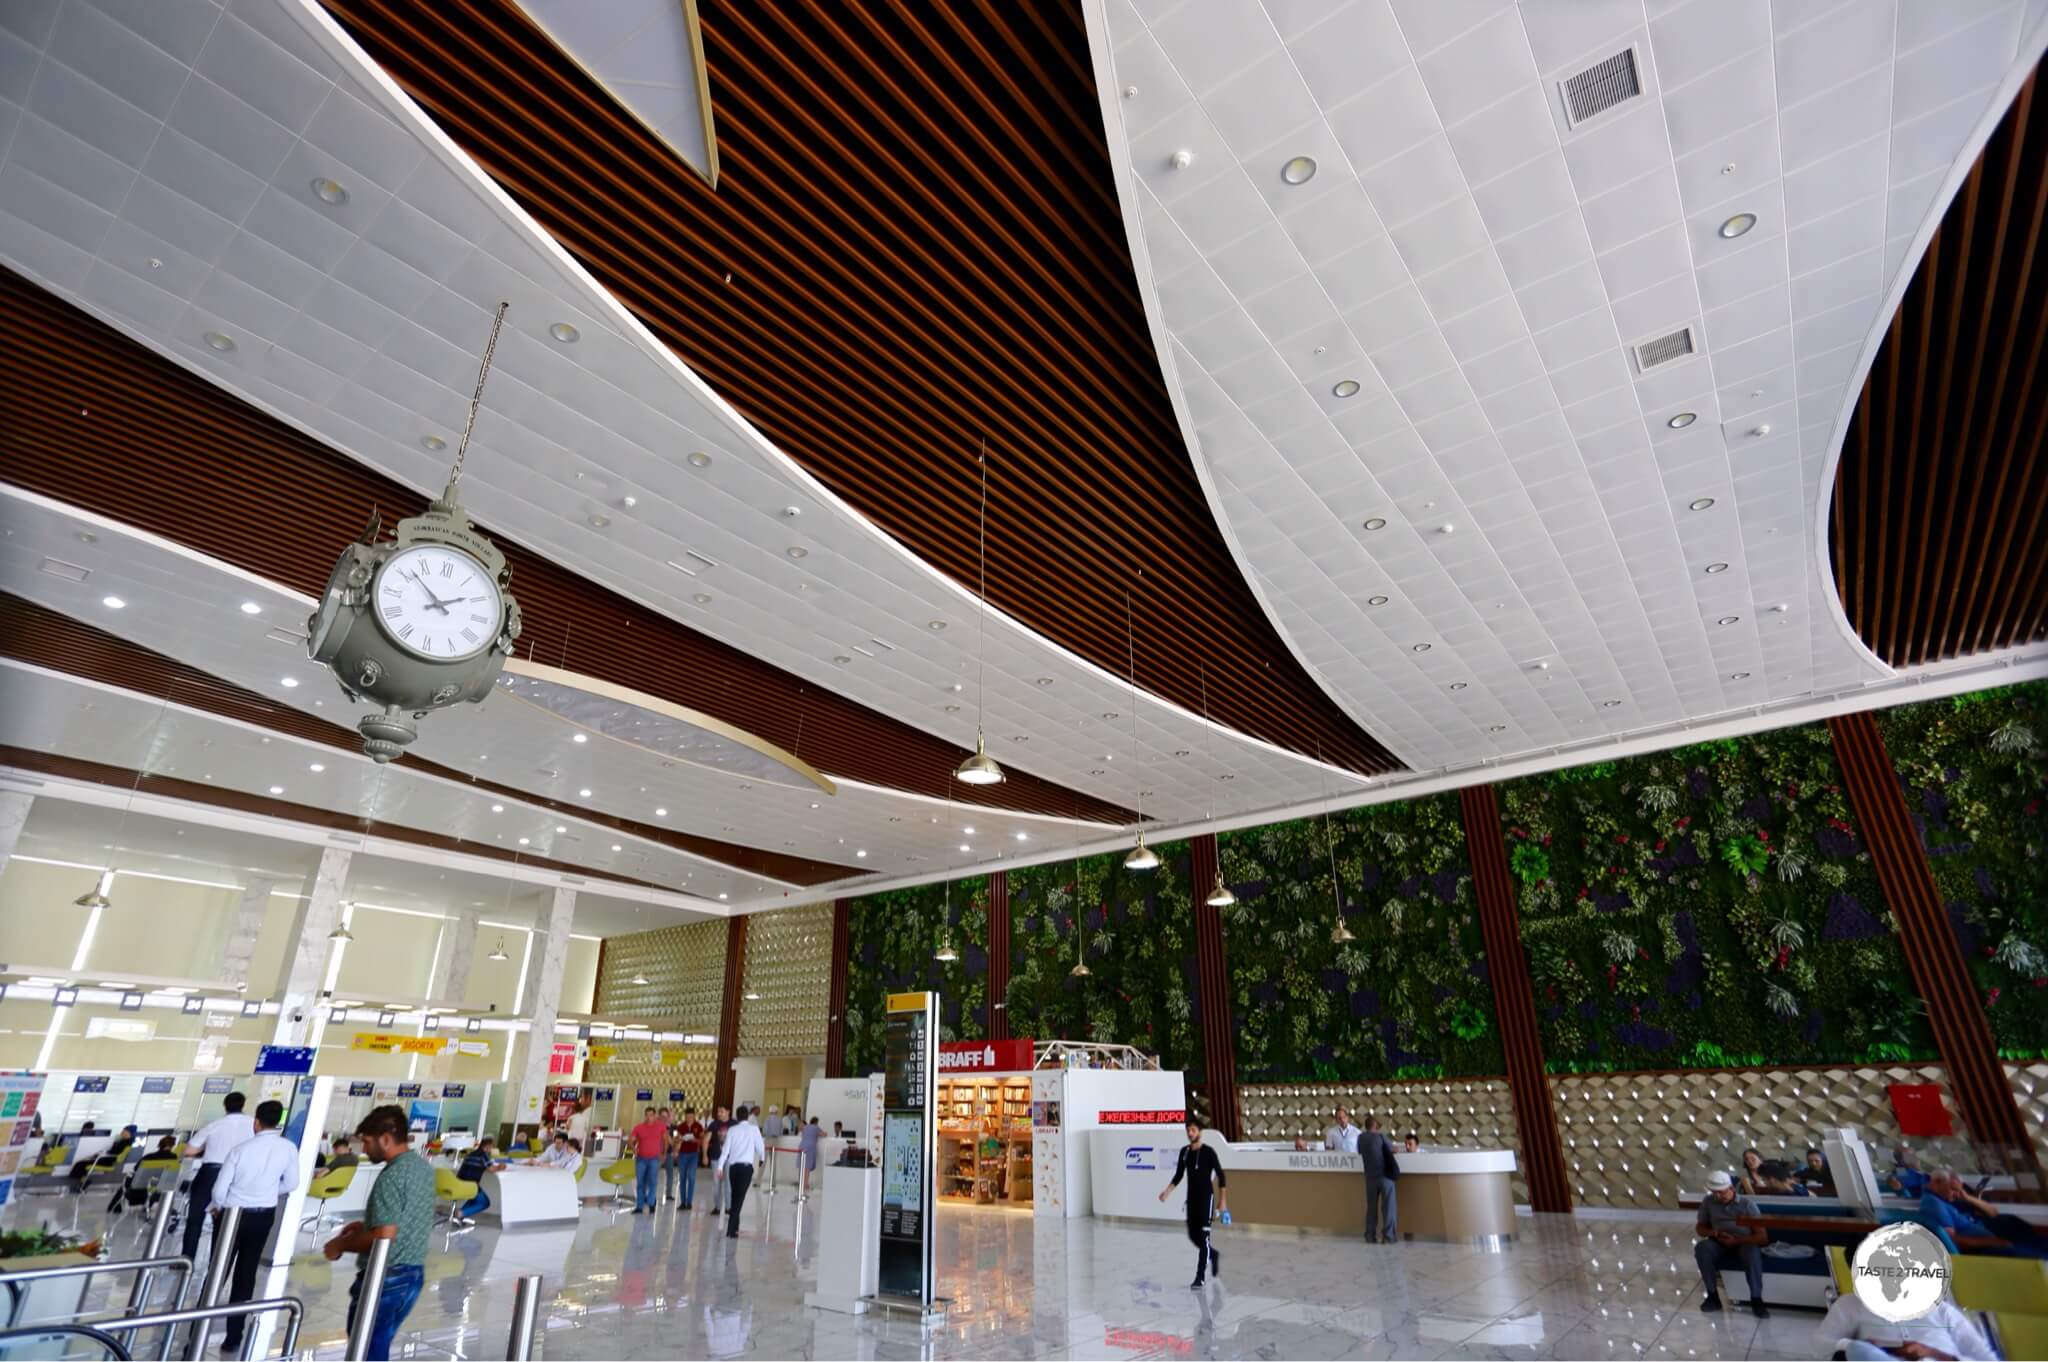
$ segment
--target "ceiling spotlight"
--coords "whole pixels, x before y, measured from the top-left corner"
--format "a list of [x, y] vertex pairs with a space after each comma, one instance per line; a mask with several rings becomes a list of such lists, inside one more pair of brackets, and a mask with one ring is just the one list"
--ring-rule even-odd
[[1463, 690], [1468, 687], [1468, 683], [1462, 682], [1456, 682], [1449, 685], [1448, 689], [1454, 692]]
[[316, 762], [309, 764], [309, 771], [316, 774], [323, 772], [325, 768], [323, 763]]
[[1756, 224], [1758, 220], [1754, 213], [1742, 212], [1734, 215], [1723, 222], [1718, 229], [1718, 235], [1725, 239], [1735, 239], [1749, 232]]
[[1372, 517], [1363, 522], [1363, 528], [1369, 531], [1376, 531], [1384, 528], [1387, 522], [1383, 517]]
[[1617, 699], [1610, 699], [1602, 702], [1604, 707], [1609, 708], [1619, 707], [1622, 702]]
[[556, 825], [555, 830], [556, 834], [566, 834], [567, 830], [566, 826], [562, 825]]
[[843, 655], [835, 655], [832, 660], [835, 664], [842, 665], [846, 665], [850, 664], [852, 660], [850, 656], [842, 654]]
[[[725, 891], [718, 894], [719, 900], [724, 901], [728, 899], [729, 895]], [[758, 997], [758, 994], [752, 994], [751, 997]]]
[[278, 796], [284, 794], [284, 787], [280, 785], [273, 785], [268, 787], [268, 792], [273, 796]]
[[711, 465], [712, 459], [710, 455], [701, 451], [693, 451], [687, 457], [686, 461], [693, 467], [700, 469]]
[[801, 546], [790, 546], [785, 551], [788, 557], [794, 560], [799, 560], [808, 556], [808, 550]]
[[240, 611], [246, 615], [259, 615], [262, 611], [262, 605], [252, 601], [246, 601], [240, 604]]
[[495, 814], [503, 812], [505, 806], [500, 803], [494, 803], [491, 807], [491, 812]]
[[1739, 622], [1740, 617], [1736, 615], [1729, 615], [1718, 618], [1717, 623], [1722, 626], [1727, 626]]
[[587, 523], [594, 528], [602, 529], [608, 527], [610, 523], [609, 517], [599, 513], [592, 513], [587, 518]]
[[942, 620], [933, 620], [928, 622], [927, 628], [933, 632], [943, 632], [947, 627], [947, 623]]
[[333, 179], [321, 177], [311, 180], [311, 189], [318, 198], [331, 205], [343, 205], [349, 200], [348, 190]]
[[509, 953], [505, 950], [504, 940], [501, 935], [494, 947], [487, 955], [487, 960], [498, 962], [509, 960]]
[[430, 452], [440, 452], [446, 450], [447, 442], [443, 437], [435, 434], [429, 434], [422, 437], [419, 442], [423, 448]]
[[1014, 834], [1014, 839], [1019, 842], [1024, 842], [1029, 840], [1029, 835], [1025, 832], [1019, 831]]
[[700, 605], [706, 605], [710, 604], [713, 598], [708, 593], [694, 593], [692, 598], [694, 602]]
[[126, 603], [124, 599], [114, 595], [103, 596], [103, 606], [113, 610], [119, 610], [125, 608]]
[[969, 853], [972, 849], [970, 844], [964, 843], [959, 845], [959, 850], [964, 853]]
[[1779, 613], [1781, 614], [1789, 612], [1790, 607], [1788, 603], [1780, 602], [1771, 607], [1773, 613]]
[[1710, 508], [1716, 503], [1712, 497], [1700, 497], [1689, 503], [1689, 509], [1693, 511], [1702, 511]]
[[1382, 594], [1380, 595], [1374, 595], [1368, 598], [1368, 605], [1373, 606], [1378, 606], [1386, 604], [1389, 598]]
[[231, 353], [237, 348], [236, 343], [231, 337], [217, 331], [204, 332], [203, 339], [206, 345], [217, 352], [224, 353]]
[[518, 844], [522, 846], [530, 845], [530, 838], [526, 837], [520, 837], [518, 840]]
[[1194, 157], [1193, 151], [1184, 147], [1173, 152], [1168, 160], [1171, 167], [1177, 170], [1182, 170], [1187, 168], [1193, 163]]
[[286, 676], [281, 679], [281, 685], [286, 688], [295, 688], [299, 685], [299, 681], [295, 677]]
[[664, 807], [657, 807], [654, 814], [658, 817], [666, 817], [669, 811]]
[[1492, 725], [1486, 730], [1490, 733], [1501, 733], [1506, 731], [1506, 725]]
[[1432, 645], [1426, 642], [1423, 642], [1412, 645], [1412, 651], [1419, 653], [1423, 653], [1429, 651]]
[[865, 849], [858, 849], [855, 854], [857, 859], [865, 859], [868, 853]]
[[579, 732], [572, 735], [572, 742], [579, 744], [583, 744], [587, 742], [587, 735]]
[[550, 336], [559, 343], [567, 344], [576, 342], [580, 337], [579, 329], [573, 325], [565, 322], [556, 322], [549, 326], [548, 331]]
[[1716, 575], [1728, 570], [1729, 564], [1725, 562], [1715, 562], [1707, 565], [1704, 570], [1707, 575]]
[[1745, 671], [1732, 673], [1730, 679], [1739, 681], [1748, 679], [1752, 673]]
[[1353, 379], [1346, 379], [1338, 382], [1332, 389], [1333, 395], [1339, 398], [1348, 398], [1357, 394], [1361, 389], [1360, 383]]
[[1213, 886], [1204, 901], [1207, 906], [1221, 909], [1233, 906], [1238, 902], [1237, 897], [1224, 881], [1219, 868]]
[[592, 793], [591, 789], [587, 788], [581, 788], [578, 792], [579, 798], [587, 799], [591, 797]]
[[1134, 848], [1126, 857], [1123, 862], [1125, 869], [1137, 872], [1149, 871], [1158, 868], [1160, 860], [1156, 852], [1145, 844], [1142, 833], [1140, 833]]
[[1687, 411], [1674, 414], [1667, 422], [1667, 426], [1672, 429], [1683, 429], [1696, 422], [1698, 418], [1696, 412]]
[[1304, 155], [1298, 155], [1285, 162], [1281, 170], [1281, 176], [1284, 182], [1290, 185], [1299, 185], [1305, 183], [1316, 175], [1317, 163], [1314, 158]]
[[1035, 684], [1041, 687], [1051, 687], [1054, 683], [1054, 678], [1047, 676], [1042, 676], [1035, 679]]
[[612, 853], [618, 853], [622, 851], [622, 846], [619, 844], [611, 844], [610, 849]]

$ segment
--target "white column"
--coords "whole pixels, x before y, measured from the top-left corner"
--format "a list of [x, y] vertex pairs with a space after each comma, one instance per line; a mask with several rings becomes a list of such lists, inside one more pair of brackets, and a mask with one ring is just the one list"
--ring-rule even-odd
[[276, 881], [268, 879], [254, 879], [244, 889], [238, 904], [223, 959], [223, 982], [247, 989], [251, 984], [250, 973], [256, 948]]
[[506, 1120], [514, 1124], [538, 1121], [547, 1084], [577, 891], [559, 886], [554, 892], [545, 937], [536, 940], [536, 970], [526, 994], [532, 1020], [527, 1049], [513, 1101], [507, 1108]]
[[329, 847], [324, 850], [306, 899], [302, 900], [296, 918], [292, 951], [279, 1001], [280, 1007], [271, 1043], [283, 1046], [317, 1046], [327, 1023], [327, 1008], [322, 994], [333, 971], [337, 969], [344, 944], [330, 940], [330, 934], [342, 918], [342, 894], [353, 853]]
[[453, 934], [444, 981], [436, 992], [438, 998], [450, 1004], [460, 1005], [466, 993], [479, 926], [479, 912], [469, 909], [458, 912], [449, 930]]
[[24, 793], [9, 791], [0, 793], [0, 871], [12, 856], [34, 801], [34, 796]]

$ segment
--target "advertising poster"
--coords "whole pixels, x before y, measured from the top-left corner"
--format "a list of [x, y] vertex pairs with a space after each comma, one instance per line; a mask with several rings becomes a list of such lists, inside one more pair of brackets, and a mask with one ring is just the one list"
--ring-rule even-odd
[[46, 1076], [38, 1072], [0, 1071], [0, 1208], [11, 1200], [16, 1174], [27, 1157], [26, 1150]]
[[937, 1063], [935, 993], [889, 994], [885, 1025], [881, 1159], [883, 1178], [879, 1242], [878, 1294], [916, 1303], [927, 1312], [933, 1303], [933, 1228], [929, 1212], [934, 1200], [935, 1113], [932, 1104]]

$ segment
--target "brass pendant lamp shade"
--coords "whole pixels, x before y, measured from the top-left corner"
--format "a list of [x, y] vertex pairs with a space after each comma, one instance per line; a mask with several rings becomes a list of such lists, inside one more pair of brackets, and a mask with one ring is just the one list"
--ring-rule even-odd
[[934, 956], [937, 961], [947, 963], [956, 962], [959, 956], [949, 937], [941, 943]]
[[111, 907], [112, 903], [108, 896], [102, 892], [100, 886], [96, 884], [92, 890], [80, 896], [74, 900], [75, 906], [87, 909], [102, 909]]
[[1220, 909], [1234, 906], [1239, 900], [1224, 881], [1219, 869], [1216, 875], [1214, 885], [1204, 901], [1206, 905]]
[[487, 960], [501, 962], [509, 959], [509, 954], [505, 948], [504, 941], [501, 935], [496, 945], [487, 955]]
[[1344, 923], [1340, 915], [1330, 935], [1331, 944], [1343, 945], [1355, 941], [1355, 936]]
[[986, 582], [987, 449], [984, 437], [980, 456], [981, 490], [979, 544], [979, 638], [977, 646], [977, 741], [975, 753], [955, 767], [954, 777], [963, 783], [975, 786], [986, 786], [1004, 782], [1005, 774], [999, 764], [987, 754], [983, 726], [985, 718], [985, 647], [987, 610]]
[[1135, 872], [1144, 872], [1158, 868], [1161, 862], [1158, 854], [1146, 845], [1141, 832], [1134, 848], [1126, 857], [1123, 863], [1126, 869]]
[[1004, 781], [1005, 774], [999, 764], [986, 753], [984, 740], [978, 733], [976, 751], [954, 770], [954, 777], [962, 783], [979, 786], [998, 784]]

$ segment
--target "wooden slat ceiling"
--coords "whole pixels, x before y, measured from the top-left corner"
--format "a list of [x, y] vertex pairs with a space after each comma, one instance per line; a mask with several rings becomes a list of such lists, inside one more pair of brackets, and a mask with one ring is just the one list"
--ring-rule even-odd
[[1866, 645], [1892, 666], [1923, 665], [1967, 654], [2024, 645], [2048, 638], [2048, 461], [2042, 453], [2048, 427], [2048, 380], [2042, 373], [2043, 345], [2048, 339], [2048, 266], [2037, 259], [2048, 201], [2048, 110], [2030, 76], [1943, 218], [1882, 343], [1846, 433], [1833, 506], [1832, 553], [1836, 582], [1848, 618]]
[[[196, 709], [344, 751], [360, 752], [362, 740], [354, 730], [333, 724], [14, 595], [0, 591], [0, 656], [114, 686], [130, 692]], [[751, 872], [798, 884], [813, 885], [861, 874], [860, 869], [771, 852], [610, 816], [586, 806], [565, 803], [467, 775], [409, 753], [396, 763], [418, 773], [469, 785], [477, 790], [596, 824]], [[450, 845], [474, 851], [482, 844], [443, 839]], [[349, 826], [368, 822], [336, 814]]]
[[[134, 525], [317, 598], [341, 546], [360, 535], [374, 506], [391, 522], [419, 511], [427, 499], [291, 428], [0, 267], [0, 342], [9, 358], [0, 368], [0, 479]], [[510, 563], [524, 622], [521, 648], [549, 661], [698, 709], [768, 739], [830, 774], [886, 787], [1013, 810], [1118, 823], [1135, 821], [1120, 807], [1017, 771], [1002, 785], [969, 788], [950, 779], [964, 752], [942, 740], [823, 690], [617, 595], [493, 533]]]
[[977, 446], [990, 444], [988, 597], [1001, 610], [1116, 675], [1128, 673], [1125, 590], [1135, 580], [1139, 684], [1240, 731], [1371, 774], [1400, 768], [1390, 752], [1349, 720], [1294, 659], [1244, 582], [1214, 522], [1172, 415], [1128, 255], [1078, 5], [747, 3], [699, 0], [722, 170], [715, 193], [507, 0], [327, 0], [328, 8], [479, 163], [658, 336], [781, 449], [928, 562], [966, 584], [977, 582]]

